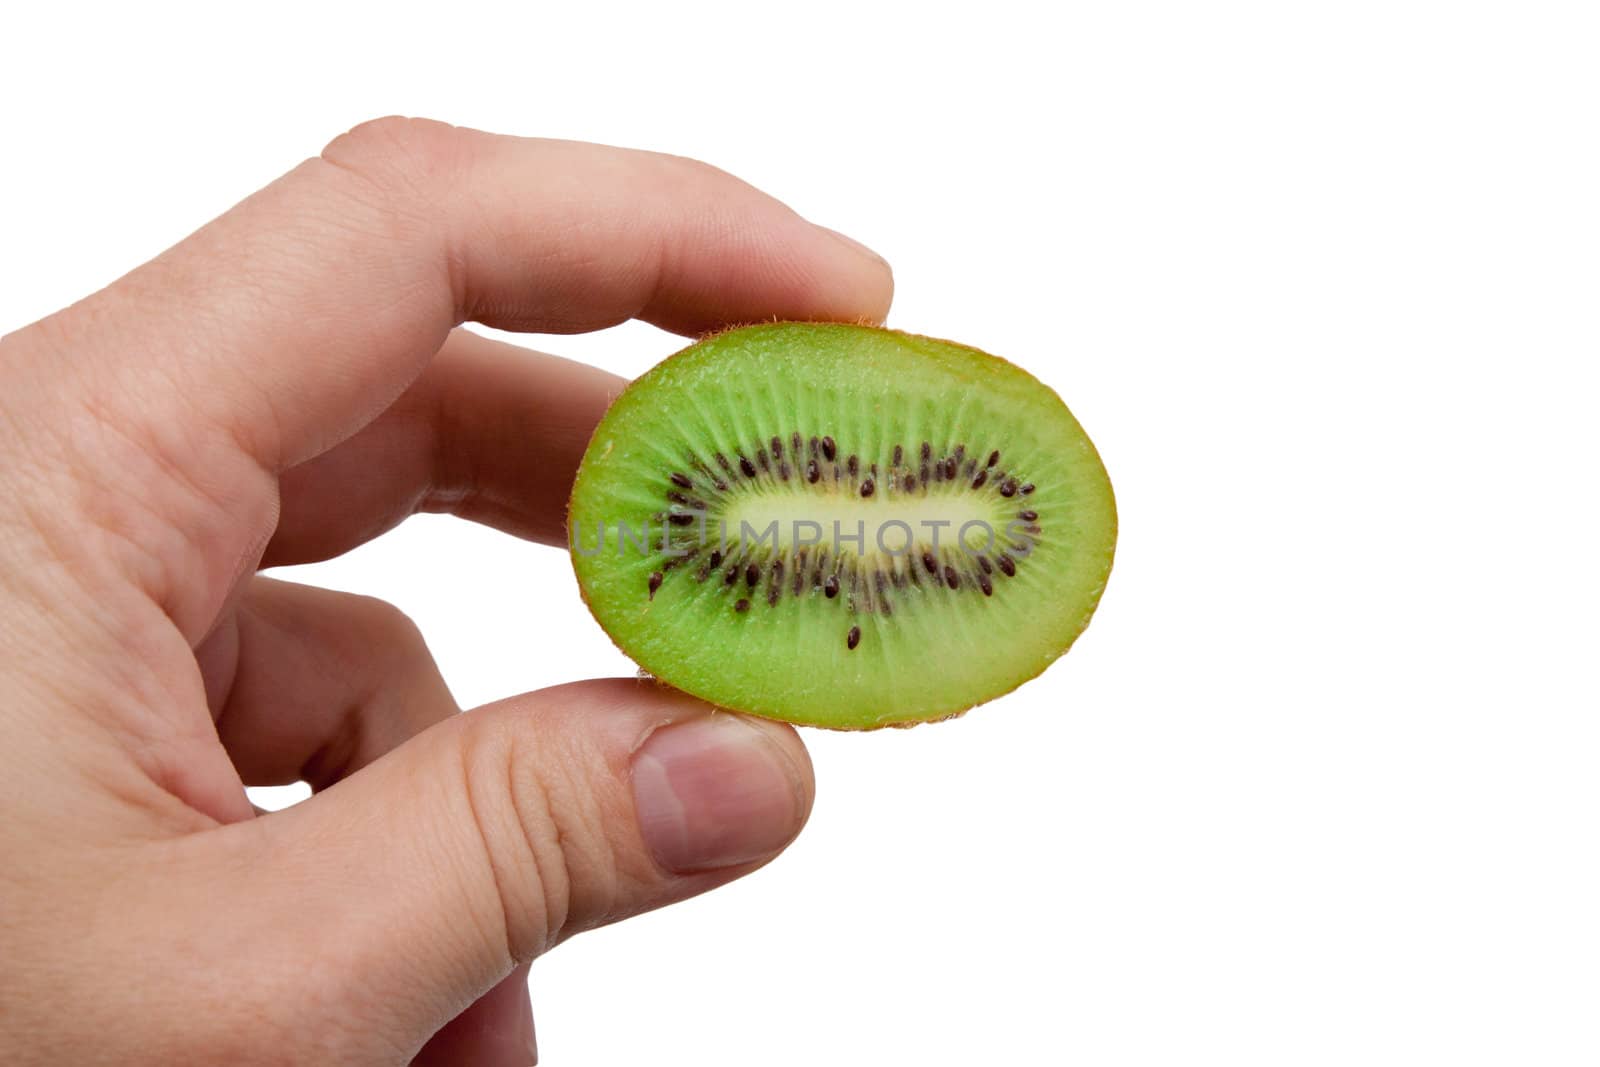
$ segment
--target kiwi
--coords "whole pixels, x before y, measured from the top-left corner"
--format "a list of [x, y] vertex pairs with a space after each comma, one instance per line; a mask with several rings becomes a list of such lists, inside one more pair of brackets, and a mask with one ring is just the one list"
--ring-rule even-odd
[[622, 650], [659, 679], [717, 705], [802, 724], [858, 730], [951, 717], [1037, 676], [1067, 649], [1087, 624], [1108, 578], [1117, 530], [1112, 488], [1094, 447], [1057, 395], [1021, 369], [970, 347], [885, 329], [841, 324], [769, 323], [713, 335], [665, 360], [626, 389], [598, 425], [582, 461], [569, 504], [569, 536], [579, 585], [596, 619]]

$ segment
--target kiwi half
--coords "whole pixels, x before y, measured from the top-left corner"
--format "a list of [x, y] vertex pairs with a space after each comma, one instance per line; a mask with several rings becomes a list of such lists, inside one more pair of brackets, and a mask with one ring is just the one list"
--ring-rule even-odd
[[658, 679], [718, 705], [796, 723], [858, 730], [948, 717], [1019, 686], [1051, 665], [1086, 627], [1109, 575], [1117, 530], [1111, 485], [1093, 445], [1057, 395], [1025, 371], [970, 347], [884, 329], [840, 324], [774, 323], [734, 329], [708, 338], [665, 360], [627, 388], [599, 423], [581, 464], [569, 505], [569, 536], [579, 585], [597, 621], [624, 651]]

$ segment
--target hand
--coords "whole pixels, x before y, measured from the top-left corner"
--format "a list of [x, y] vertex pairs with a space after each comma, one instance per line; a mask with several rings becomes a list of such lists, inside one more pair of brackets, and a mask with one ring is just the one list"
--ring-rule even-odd
[[[173, 249], [85, 301], [0, 341], [0, 800], [0, 1049], [12, 1063], [531, 1063], [527, 963], [568, 935], [698, 893], [754, 870], [793, 839], [812, 803], [811, 765], [792, 729], [721, 712], [653, 684], [621, 678], [564, 685], [461, 714], [412, 624], [385, 603], [256, 577], [257, 568], [329, 558], [379, 534], [415, 511], [447, 511], [549, 544], [565, 544], [563, 500], [591, 428], [622, 383], [611, 375], [453, 330], [464, 319], [521, 331], [581, 332], [638, 317], [683, 334], [766, 317], [881, 321], [892, 289], [883, 261], [721, 172], [685, 159], [571, 143], [503, 138], [421, 121], [386, 119], [362, 126]], [[286, 811], [257, 817], [243, 787], [307, 779], [316, 795]]]

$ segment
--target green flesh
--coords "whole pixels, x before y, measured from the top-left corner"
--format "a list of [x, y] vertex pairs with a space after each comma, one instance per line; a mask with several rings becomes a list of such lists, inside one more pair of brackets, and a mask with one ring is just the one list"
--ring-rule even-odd
[[1057, 395], [1016, 366], [962, 345], [874, 328], [843, 325], [780, 323], [741, 328], [706, 339], [655, 367], [624, 391], [598, 426], [578, 473], [568, 512], [574, 564], [589, 607], [617, 644], [646, 670], [675, 687], [722, 706], [798, 723], [856, 729], [945, 718], [1008, 691], [1053, 663], [1087, 625], [1111, 568], [1116, 524], [1111, 484], [1091, 443]]

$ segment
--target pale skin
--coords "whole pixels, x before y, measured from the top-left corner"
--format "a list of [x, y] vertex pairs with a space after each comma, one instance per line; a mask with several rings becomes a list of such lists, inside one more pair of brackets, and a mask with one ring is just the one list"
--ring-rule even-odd
[[[636, 317], [686, 335], [771, 317], [881, 322], [893, 294], [889, 269], [880, 258], [722, 172], [685, 159], [581, 144], [500, 137], [411, 119], [367, 123], [147, 265], [70, 308], [0, 339], [0, 857], [0, 1050], [6, 1063], [533, 1063], [536, 1053], [525, 979], [530, 961], [572, 934], [699, 893], [759, 868], [796, 836], [810, 809], [814, 779], [793, 729], [722, 712], [648, 681], [584, 680], [460, 713], [414, 625], [387, 603], [258, 577], [259, 568], [329, 558], [378, 535], [416, 511], [446, 511], [545, 544], [564, 545], [563, 503], [589, 431], [624, 382], [600, 371], [456, 330], [465, 321], [542, 334], [590, 331]], [[311, 799], [276, 814], [257, 813], [244, 787], [302, 780], [315, 786]]]

